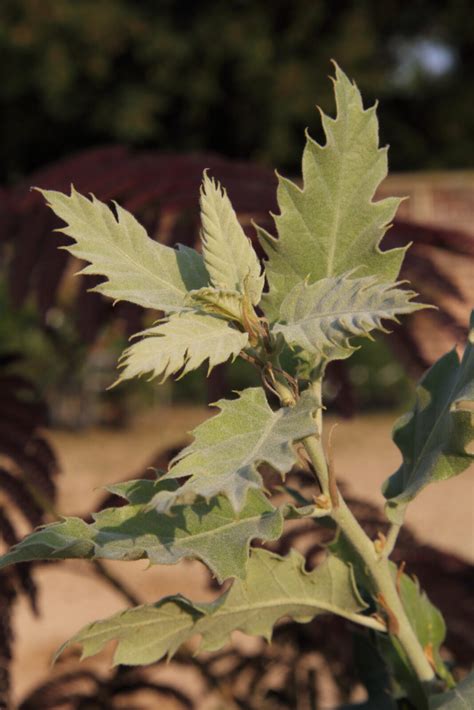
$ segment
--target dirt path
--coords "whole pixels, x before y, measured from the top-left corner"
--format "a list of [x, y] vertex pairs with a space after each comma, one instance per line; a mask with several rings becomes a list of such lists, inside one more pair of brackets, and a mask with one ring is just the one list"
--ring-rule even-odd
[[[78, 433], [52, 432], [51, 440], [59, 455], [64, 474], [60, 477], [59, 510], [65, 514], [91, 511], [103, 494], [101, 487], [140, 471], [158, 450], [164, 450], [181, 442], [183, 431], [189, 431], [207, 416], [204, 408], [176, 407], [154, 410], [139, 418], [125, 431], [94, 430]], [[13, 667], [13, 681], [16, 699], [20, 698], [48, 675], [51, 656], [61, 643], [89, 621], [108, 615], [124, 607], [123, 600], [95, 577], [87, 563], [72, 562], [43, 567], [37, 575], [40, 591], [41, 617], [33, 618], [25, 602], [19, 604], [15, 615], [16, 655]], [[399, 464], [399, 455], [389, 436], [394, 417], [386, 415], [370, 415], [342, 423], [334, 433], [335, 464], [338, 477], [353, 495], [381, 505], [380, 484]], [[425, 491], [409, 509], [408, 523], [421, 539], [474, 561], [474, 480], [471, 470], [454, 480], [437, 484]], [[155, 567], [145, 572], [146, 562], [132, 563], [111, 563], [109, 567], [146, 601], [154, 601], [162, 595], [180, 592], [199, 599], [207, 598], [206, 577], [200, 563], [186, 563], [170, 567]], [[110, 651], [104, 655], [104, 668], [110, 664]]]

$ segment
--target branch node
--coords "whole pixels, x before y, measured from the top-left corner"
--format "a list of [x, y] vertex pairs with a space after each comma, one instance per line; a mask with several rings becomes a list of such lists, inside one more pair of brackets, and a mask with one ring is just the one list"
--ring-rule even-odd
[[331, 509], [331, 502], [330, 498], [326, 495], [322, 494], [314, 498], [315, 503], [317, 508], [327, 510]]

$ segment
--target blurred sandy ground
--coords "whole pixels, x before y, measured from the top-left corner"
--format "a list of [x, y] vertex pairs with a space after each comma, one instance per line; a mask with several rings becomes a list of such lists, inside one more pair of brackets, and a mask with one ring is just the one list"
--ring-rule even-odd
[[[103, 495], [101, 487], [138, 473], [158, 451], [181, 444], [184, 432], [189, 431], [207, 416], [205, 408], [188, 407], [155, 409], [137, 419], [125, 432], [95, 429], [80, 433], [52, 432], [50, 437], [59, 456], [63, 471], [59, 479], [59, 511], [68, 515], [91, 511]], [[41, 617], [34, 618], [24, 600], [17, 607], [15, 617], [16, 638], [13, 683], [16, 700], [47, 677], [52, 655], [63, 642], [85, 624], [124, 608], [124, 601], [92, 574], [89, 563], [75, 561], [41, 568], [35, 576], [39, 584]], [[334, 434], [334, 453], [337, 475], [352, 495], [382, 506], [381, 483], [399, 465], [399, 454], [390, 437], [394, 416], [374, 413], [340, 423]], [[471, 470], [457, 478], [431, 486], [409, 508], [407, 522], [421, 540], [474, 562], [474, 481]], [[145, 601], [152, 602], [164, 595], [180, 592], [201, 600], [209, 597], [203, 567], [198, 563], [182, 563], [176, 566], [151, 568], [145, 572], [147, 565], [144, 561], [133, 563], [110, 563], [110, 569]], [[103, 655], [104, 668], [110, 665], [110, 650]]]

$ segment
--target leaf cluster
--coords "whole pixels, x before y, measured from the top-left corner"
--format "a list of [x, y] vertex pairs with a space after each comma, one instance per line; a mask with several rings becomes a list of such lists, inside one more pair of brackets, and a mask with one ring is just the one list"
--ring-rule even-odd
[[[374, 202], [374, 193], [387, 172], [386, 150], [379, 148], [375, 107], [365, 109], [358, 89], [337, 66], [334, 82], [336, 117], [321, 115], [326, 141], [322, 146], [308, 136], [303, 156], [303, 186], [279, 176], [277, 240], [261, 227], [257, 232], [267, 255], [264, 272], [225, 191], [205, 173], [200, 194], [202, 252], [183, 247], [175, 249], [149, 239], [143, 227], [120, 206], [109, 207], [93, 197], [41, 190], [49, 206], [66, 224], [60, 230], [73, 240], [65, 248], [87, 264], [81, 272], [105, 278], [95, 289], [115, 300], [124, 300], [157, 311], [157, 322], [138, 336], [121, 357], [119, 382], [142, 374], [160, 378], [181, 377], [207, 362], [208, 372], [220, 363], [240, 357], [252, 363], [262, 377], [262, 388], [250, 388], [216, 404], [220, 412], [193, 431], [194, 440], [155, 481], [136, 480], [112, 488], [128, 505], [101, 511], [90, 524], [72, 518], [37, 530], [0, 558], [0, 567], [27, 560], [76, 558], [126, 560], [147, 559], [153, 564], [174, 564], [185, 558], [200, 559], [220, 581], [234, 580], [212, 603], [198, 603], [178, 595], [132, 609], [87, 626], [70, 641], [82, 643], [84, 657], [96, 653], [110, 640], [118, 641], [114, 662], [133, 666], [172, 656], [182, 644], [199, 634], [203, 650], [212, 651], [226, 645], [236, 630], [270, 639], [275, 625], [283, 616], [304, 623], [328, 611], [370, 629], [392, 682], [392, 692], [407, 698], [422, 710], [429, 707], [424, 683], [435, 675], [447, 686], [452, 682], [438, 652], [445, 635], [444, 621], [415, 582], [388, 564], [389, 541], [370, 541], [352, 518], [338, 491], [331, 462], [321, 445], [322, 415], [321, 382], [329, 362], [349, 357], [355, 349], [353, 338], [369, 337], [400, 316], [424, 308], [398, 279], [405, 248], [382, 250], [379, 246], [400, 201], [393, 197]], [[473, 437], [474, 323], [462, 361], [454, 353], [437, 362], [421, 383], [415, 410], [396, 427], [395, 440], [403, 453], [403, 464], [385, 486], [388, 517], [399, 527], [405, 506], [427, 483], [459, 474], [473, 458], [467, 448]], [[286, 518], [326, 519], [339, 529], [321, 564], [309, 573], [303, 557], [293, 549], [283, 557], [251, 545], [278, 539]], [[294, 465], [307, 460], [322, 490], [311, 499], [277, 505], [266, 489], [261, 465], [271, 466], [283, 480]], [[280, 363], [290, 354], [296, 366], [287, 372]]]

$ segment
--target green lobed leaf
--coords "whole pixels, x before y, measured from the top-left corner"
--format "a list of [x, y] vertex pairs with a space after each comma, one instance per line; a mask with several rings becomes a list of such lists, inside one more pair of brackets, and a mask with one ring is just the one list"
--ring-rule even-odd
[[471, 672], [468, 676], [449, 692], [430, 698], [430, 710], [472, 710], [474, 707], [474, 672]]
[[304, 392], [295, 407], [283, 407], [274, 411], [269, 407], [263, 388], [247, 388], [234, 400], [221, 400], [216, 403], [221, 412], [194, 429], [194, 441], [177, 456], [163, 480], [187, 477], [187, 481], [176, 492], [161, 492], [155, 498], [155, 503], [159, 510], [168, 510], [181, 496], [192, 494], [208, 498], [218, 494], [227, 496], [236, 512], [243, 508], [248, 489], [263, 487], [262, 478], [256, 467], [265, 461], [284, 476], [298, 460], [291, 444], [314, 432], [316, 426], [312, 415], [321, 404], [310, 391]]
[[402, 574], [399, 579], [400, 596], [406, 613], [413, 629], [422, 647], [430, 653], [434, 662], [436, 671], [440, 677], [446, 677], [446, 669], [440, 655], [440, 649], [445, 639], [446, 633], [446, 626], [443, 616], [439, 610], [430, 600], [427, 595], [420, 587], [418, 580], [410, 578], [407, 574]]
[[159, 377], [161, 382], [178, 373], [182, 376], [199, 367], [203, 362], [208, 361], [208, 373], [217, 365], [231, 359], [235, 359], [248, 342], [248, 335], [233, 328], [224, 319], [196, 312], [189, 312], [172, 315], [166, 320], [138, 334], [142, 339], [128, 347], [121, 356], [119, 366], [123, 369], [115, 385], [124, 380], [151, 373], [150, 379]]
[[468, 447], [474, 440], [474, 315], [473, 311], [467, 345], [461, 363], [455, 350], [445, 355], [432, 366], [419, 383], [416, 393], [416, 402], [412, 411], [399, 419], [394, 428], [393, 437], [403, 456], [403, 462], [399, 468], [384, 484], [383, 493], [387, 499], [386, 510], [388, 517], [397, 522], [402, 522], [406, 505], [429, 483], [450, 478], [463, 472], [474, 460], [474, 454], [468, 452]]
[[115, 203], [117, 218], [109, 207], [94, 197], [87, 199], [72, 187], [70, 196], [52, 190], [39, 190], [55, 214], [68, 225], [58, 230], [73, 238], [74, 242], [64, 248], [76, 257], [90, 263], [80, 273], [104, 276], [107, 280], [92, 289], [116, 300], [126, 300], [144, 307], [170, 312], [187, 311], [186, 295], [189, 290], [207, 286], [209, 278], [201, 255], [194, 250], [180, 245], [176, 250], [150, 239], [141, 224], [128, 212]]
[[147, 559], [153, 564], [175, 564], [182, 559], [199, 559], [210, 568], [220, 582], [229, 577], [245, 577], [251, 539], [274, 540], [282, 533], [282, 515], [260, 491], [250, 491], [245, 506], [239, 514], [235, 513], [226, 498], [219, 496], [207, 502], [201, 499], [189, 505], [175, 506], [172, 516], [159, 514], [147, 505], [158, 490], [176, 488], [175, 481], [158, 481], [136, 480], [110, 488], [113, 492], [123, 495], [131, 504], [122, 507], [106, 509], [93, 516], [95, 521], [90, 525], [78, 518], [72, 518], [40, 528], [25, 538], [0, 559], [0, 568], [23, 561], [81, 558], [92, 559], [125, 560]]
[[118, 640], [113, 663], [131, 665], [152, 663], [166, 656], [172, 656], [180, 645], [197, 634], [202, 635], [200, 650], [213, 651], [227, 644], [233, 631], [238, 630], [251, 635], [261, 635], [270, 640], [274, 624], [282, 617], [289, 617], [298, 622], [308, 622], [317, 615], [330, 612], [350, 619], [365, 608], [355, 587], [350, 567], [333, 557], [329, 557], [318, 567], [311, 572], [304, 570], [304, 558], [294, 550], [285, 558], [261, 549], [251, 551], [246, 580], [235, 580], [230, 589], [210, 604], [194, 604], [182, 597], [168, 597], [153, 605], [146, 605], [117, 614], [107, 619], [90, 624], [73, 637], [64, 647], [76, 642], [82, 644], [84, 658], [97, 653], [110, 641]]
[[343, 359], [349, 357], [355, 349], [350, 342], [351, 337], [369, 336], [372, 330], [384, 330], [383, 320], [397, 320], [397, 314], [408, 313], [421, 309], [424, 305], [410, 301], [416, 294], [412, 291], [403, 290], [391, 284], [379, 283], [375, 277], [350, 278], [350, 273], [335, 277], [322, 279], [310, 285], [305, 281], [297, 284], [286, 297], [281, 304], [278, 322], [273, 326], [273, 332], [282, 334], [289, 345], [305, 351], [305, 361], [310, 363], [313, 368], [334, 359]]
[[[440, 648], [445, 639], [446, 628], [443, 616], [436, 606], [432, 604], [425, 592], [421, 590], [418, 581], [412, 579], [404, 573], [399, 579], [400, 596], [405, 610], [411, 625], [422, 647], [433, 660], [436, 672], [441, 679], [450, 680], [450, 675], [443, 662], [440, 655]], [[377, 636], [377, 643], [381, 652], [386, 660], [401, 694], [407, 696], [418, 709], [423, 710], [428, 707], [428, 701], [426, 695], [426, 690], [416, 675], [406, 654], [396, 638], [389, 636]], [[394, 577], [396, 574], [396, 568], [393, 564], [392, 569]]]
[[406, 249], [394, 249], [382, 252], [378, 245], [392, 220], [400, 202], [400, 198], [388, 198], [373, 203], [374, 192], [387, 174], [387, 149], [378, 148], [378, 124], [375, 105], [364, 110], [359, 90], [337, 66], [334, 84], [337, 112], [335, 120], [322, 113], [322, 123], [326, 137], [325, 145], [320, 145], [308, 136], [303, 156], [302, 168], [304, 185], [302, 189], [288, 179], [280, 177], [277, 196], [281, 214], [274, 216], [278, 234], [278, 240], [259, 228], [259, 236], [269, 259], [265, 267], [270, 290], [263, 300], [266, 315], [272, 320], [276, 319], [285, 296], [295, 285], [307, 279], [312, 283], [322, 278], [338, 276], [361, 266], [363, 275], [374, 275], [384, 282], [396, 281]]
[[250, 241], [245, 234], [238, 220], [225, 190], [205, 173], [201, 190], [201, 219], [202, 229], [201, 233], [204, 261], [214, 287], [220, 289], [236, 291], [242, 294], [247, 294], [254, 305], [259, 304], [264, 284], [264, 279], [258, 259]]

